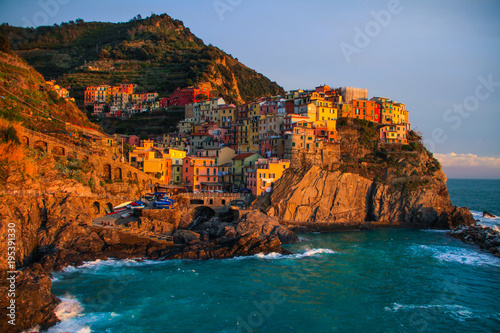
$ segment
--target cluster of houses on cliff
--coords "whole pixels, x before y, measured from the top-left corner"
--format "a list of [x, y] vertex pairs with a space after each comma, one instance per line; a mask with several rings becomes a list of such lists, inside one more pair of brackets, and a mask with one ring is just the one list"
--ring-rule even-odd
[[[166, 103], [185, 107], [185, 119], [179, 123], [177, 132], [142, 141], [136, 136], [128, 136], [121, 139], [135, 148], [128, 155], [130, 165], [154, 175], [162, 181], [173, 185], [184, 186], [193, 191], [251, 191], [256, 195], [269, 191], [287, 168], [308, 156], [312, 156], [312, 161], [335, 162], [340, 158], [340, 139], [337, 129], [337, 121], [341, 118], [356, 118], [380, 124], [379, 138], [382, 143], [407, 144], [407, 133], [410, 129], [409, 117], [405, 105], [382, 97], [368, 98], [368, 89], [346, 87], [333, 89], [328, 86], [321, 86], [309, 91], [297, 90], [291, 91], [284, 96], [257, 99], [242, 105], [226, 104], [222, 98], [208, 98], [209, 92], [192, 88], [177, 91]], [[195, 100], [200, 96], [204, 96], [206, 100]]]
[[84, 103], [86, 107], [92, 107], [92, 115], [99, 117], [121, 117], [130, 116], [134, 114], [164, 109], [170, 106], [183, 106], [189, 103], [198, 102], [202, 100], [210, 99], [210, 90], [205, 88], [193, 87], [178, 89], [168, 97], [164, 97], [160, 98], [157, 92], [136, 93], [137, 85], [133, 84], [121, 84], [117, 86], [103, 85], [86, 87], [84, 94]]

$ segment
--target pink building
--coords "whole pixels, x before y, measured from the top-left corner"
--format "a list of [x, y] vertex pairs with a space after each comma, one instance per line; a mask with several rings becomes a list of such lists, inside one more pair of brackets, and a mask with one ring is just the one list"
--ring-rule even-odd
[[134, 147], [139, 147], [140, 145], [140, 137], [139, 137], [135, 135], [131, 135], [128, 139], [128, 144]]

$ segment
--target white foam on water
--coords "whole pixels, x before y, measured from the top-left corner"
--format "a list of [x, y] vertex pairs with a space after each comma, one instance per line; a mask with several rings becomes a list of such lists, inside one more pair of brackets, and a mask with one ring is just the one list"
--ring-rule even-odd
[[472, 214], [474, 219], [479, 222], [476, 223], [479, 225], [485, 227], [489, 227], [493, 229], [498, 230], [500, 231], [500, 217], [491, 218], [483, 217], [483, 212], [475, 211], [470, 211]]
[[298, 259], [317, 256], [324, 254], [334, 254], [338, 252], [328, 249], [318, 248], [320, 249], [309, 249], [302, 253], [293, 254], [287, 255], [283, 255], [279, 253], [275, 253], [275, 252], [267, 254], [260, 253], [252, 256], [244, 256], [232, 258], [226, 260], [237, 260], [256, 259], [254, 258], [261, 259], [269, 260], [290, 259]]
[[92, 261], [84, 262], [84, 264], [76, 267], [74, 266], [68, 266], [63, 269], [62, 272], [67, 273], [72, 273], [86, 271], [96, 271], [101, 268], [108, 267], [112, 268], [127, 267], [134, 267], [146, 265], [154, 265], [165, 264], [169, 261], [151, 260], [145, 260], [137, 258], [138, 259], [130, 259], [114, 260], [110, 259], [106, 260], [96, 259], [98, 260]]
[[478, 250], [466, 248], [446, 246], [436, 246], [420, 245], [416, 251], [420, 253], [430, 253], [435, 258], [443, 262], [448, 262], [464, 264], [464, 265], [479, 266], [485, 265], [500, 266], [500, 259], [488, 253], [481, 252]]
[[481, 316], [474, 313], [471, 309], [464, 306], [453, 304], [449, 304], [439, 305], [435, 304], [419, 305], [410, 304], [408, 305], [404, 305], [396, 303], [393, 303], [392, 307], [385, 306], [384, 310], [390, 312], [406, 311], [419, 310], [432, 310], [441, 312], [447, 315], [456, 320], [460, 321], [464, 321], [471, 318], [481, 318]]
[[61, 298], [61, 303], [56, 307], [55, 311], [54, 311], [57, 317], [62, 321], [72, 318], [76, 316], [80, 315], [83, 310], [83, 308], [77, 299], [73, 298], [74, 297], [71, 297], [67, 298]]
[[421, 229], [419, 230], [423, 232], [434, 233], [447, 233], [451, 230], [434, 229]]

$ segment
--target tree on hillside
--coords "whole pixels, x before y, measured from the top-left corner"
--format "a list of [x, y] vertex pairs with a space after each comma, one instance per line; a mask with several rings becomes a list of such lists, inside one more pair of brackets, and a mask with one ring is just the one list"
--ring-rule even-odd
[[10, 43], [8, 39], [5, 35], [1, 34], [0, 35], [0, 51], [2, 52], [9, 53], [11, 52], [11, 48]]

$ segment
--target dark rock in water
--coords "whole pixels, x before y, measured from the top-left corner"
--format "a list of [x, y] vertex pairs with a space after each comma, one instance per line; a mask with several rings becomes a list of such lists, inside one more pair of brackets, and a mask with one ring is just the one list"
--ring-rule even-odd
[[490, 218], [496, 218], [498, 217], [486, 211], [483, 211], [483, 217]]
[[169, 251], [164, 257], [164, 259], [215, 259], [213, 258], [222, 259], [231, 258], [239, 256], [245, 256], [254, 255], [260, 253], [282, 252], [281, 243], [278, 238], [273, 236], [263, 237], [256, 233], [250, 233], [239, 237], [231, 239], [223, 237], [210, 243], [198, 243], [190, 245], [181, 249]]
[[489, 227], [485, 228], [481, 226], [474, 226], [462, 227], [464, 226], [453, 229], [449, 234], [449, 235], [462, 240], [462, 241], [480, 246], [480, 248], [488, 250], [489, 252], [498, 257], [500, 257], [500, 232], [497, 231], [490, 228]]

